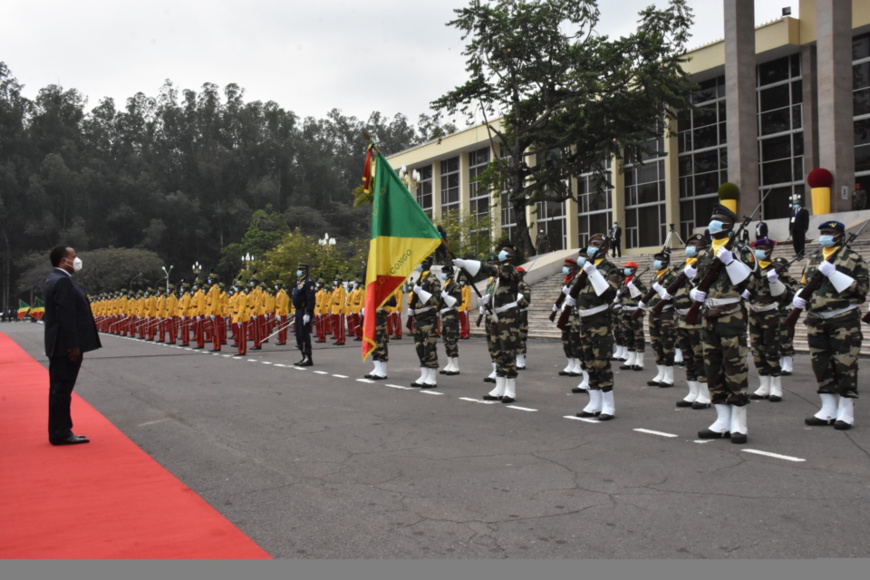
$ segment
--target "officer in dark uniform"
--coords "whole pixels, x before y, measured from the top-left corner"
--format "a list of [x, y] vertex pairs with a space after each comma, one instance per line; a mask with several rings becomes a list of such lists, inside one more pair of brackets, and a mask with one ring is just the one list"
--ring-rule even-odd
[[807, 209], [801, 205], [801, 200], [799, 196], [793, 196], [792, 210], [792, 214], [789, 221], [789, 233], [791, 237], [796, 256], [802, 256], [804, 252], [806, 240], [806, 232], [809, 228], [809, 213]]
[[297, 283], [292, 292], [292, 300], [295, 311], [294, 318], [295, 334], [297, 346], [302, 353], [302, 359], [294, 366], [312, 366], [312, 350], [310, 332], [310, 325], [314, 315], [315, 301], [315, 293], [314, 284], [309, 275], [309, 264], [300, 262], [297, 268]]

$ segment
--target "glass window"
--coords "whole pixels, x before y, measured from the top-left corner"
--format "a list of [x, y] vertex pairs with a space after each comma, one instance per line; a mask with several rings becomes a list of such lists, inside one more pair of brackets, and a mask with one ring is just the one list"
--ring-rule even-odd
[[432, 217], [433, 193], [432, 165], [428, 165], [417, 169], [420, 175], [420, 180], [417, 186], [417, 200], [422, 209], [425, 211], [430, 218]]

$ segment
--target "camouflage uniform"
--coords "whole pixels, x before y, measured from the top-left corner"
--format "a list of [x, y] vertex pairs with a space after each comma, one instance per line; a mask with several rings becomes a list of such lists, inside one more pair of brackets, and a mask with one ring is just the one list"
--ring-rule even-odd
[[374, 369], [369, 373], [363, 376], [364, 378], [376, 380], [382, 380], [387, 378], [387, 364], [389, 360], [388, 351], [389, 335], [387, 323], [388, 315], [388, 308], [395, 308], [398, 302], [395, 294], [387, 299], [383, 305], [376, 310], [375, 317], [375, 346], [372, 352], [372, 357], [374, 364]]
[[[823, 400], [823, 408], [819, 413], [805, 421], [809, 424], [833, 424], [837, 429], [849, 429], [852, 424], [852, 407], [854, 399], [858, 399], [858, 358], [862, 340], [860, 304], [864, 302], [870, 286], [870, 275], [866, 264], [859, 254], [847, 248], [841, 248], [833, 262], [838, 277], [846, 276], [846, 283], [838, 291], [832, 278], [824, 277], [821, 284], [808, 300], [806, 321], [808, 346], [810, 351], [812, 367], [818, 384], [817, 392]], [[801, 282], [805, 283], [815, 275], [825, 257], [824, 249], [820, 249], [810, 256]], [[836, 420], [828, 405], [837, 405]], [[848, 404], [848, 417], [842, 414]], [[827, 248], [831, 253], [836, 248]], [[838, 231], [843, 232], [841, 223]]]
[[[795, 354], [794, 344], [795, 327], [785, 324], [785, 322], [790, 312], [789, 304], [778, 310], [779, 318], [779, 334], [778, 339], [781, 355], [780, 363], [782, 376], [790, 376], [792, 373], [792, 365]], [[798, 288], [797, 281], [790, 276], [781, 274], [780, 279], [785, 285], [791, 300]], [[773, 260], [782, 272], [787, 274], [789, 263], [785, 258], [778, 257]]]
[[437, 310], [441, 303], [440, 293], [441, 286], [436, 276], [428, 270], [423, 270], [417, 283], [424, 293], [431, 295], [424, 303], [416, 292], [411, 296], [410, 307], [414, 313], [415, 326], [414, 333], [415, 348], [421, 367], [432, 369], [438, 369], [437, 339], [436, 330]]
[[627, 287], [619, 299], [622, 308], [619, 312], [619, 316], [622, 320], [625, 338], [625, 344], [628, 350], [628, 358], [625, 365], [620, 366], [621, 370], [641, 370], [643, 366], [642, 356], [645, 350], [645, 336], [642, 313], [635, 317], [635, 313], [638, 309], [639, 303], [643, 295], [647, 293], [647, 289], [639, 277], [635, 276], [630, 281], [633, 287]]
[[[568, 361], [567, 367], [558, 373], [561, 376], [579, 376], [581, 373], [581, 361], [582, 355], [580, 343], [579, 329], [579, 325], [576, 319], [577, 315], [575, 309], [570, 309], [570, 316], [567, 325], [562, 329], [561, 340], [564, 353]], [[573, 284], [574, 278], [578, 273], [576, 271], [566, 275], [561, 289], [564, 294], [568, 292]], [[554, 302], [553, 309], [556, 313], [559, 309]], [[567, 308], [563, 300], [561, 309]]]
[[[666, 303], [659, 313], [649, 312], [649, 330], [651, 347], [655, 356], [658, 373], [653, 379], [646, 383], [651, 386], [656, 386], [664, 388], [673, 386], [674, 347], [676, 338], [674, 327], [674, 308], [672, 303]], [[664, 267], [655, 273], [650, 285], [658, 284], [665, 289], [674, 282], [678, 274], [675, 268]], [[662, 300], [662, 294], [656, 293], [647, 305], [650, 309]]]
[[520, 341], [518, 354], [525, 355], [527, 352], [527, 341], [529, 332], [528, 319], [528, 309], [531, 299], [531, 288], [524, 280], [520, 279], [518, 286], [519, 292], [517, 297], [519, 309], [519, 321]]
[[[702, 320], [700, 315], [694, 324], [690, 324], [685, 318], [693, 302], [689, 296], [692, 285], [688, 279], [677, 290], [673, 297], [676, 340], [683, 354], [686, 379], [690, 389], [690, 394], [677, 403], [677, 407], [690, 407], [694, 409], [700, 409], [709, 408], [711, 402], [704, 365], [704, 356], [701, 335]], [[686, 264], [692, 266], [697, 262], [694, 258], [687, 258]]]
[[440, 312], [441, 322], [441, 335], [445, 347], [447, 362], [446, 366], [439, 372], [446, 375], [459, 375], [459, 355], [458, 342], [460, 338], [460, 322], [459, 309], [462, 304], [463, 289], [452, 277], [453, 269], [449, 266], [444, 266], [442, 270], [442, 278], [444, 282], [444, 288], [441, 293], [443, 305]]
[[[583, 358], [588, 375], [589, 404], [577, 416], [598, 416], [599, 420], [612, 419], [614, 415], [613, 402], [613, 375], [611, 367], [611, 357], [613, 350], [612, 315], [609, 307], [615, 297], [620, 280], [618, 269], [606, 259], [600, 259], [595, 262], [596, 272], [589, 273], [584, 285], [576, 298], [577, 317], [575, 322], [579, 328]], [[596, 276], [597, 282], [591, 277]]]

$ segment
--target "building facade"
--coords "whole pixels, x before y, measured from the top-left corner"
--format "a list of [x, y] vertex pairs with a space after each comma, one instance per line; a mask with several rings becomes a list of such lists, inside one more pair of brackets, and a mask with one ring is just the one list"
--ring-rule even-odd
[[[797, 195], [813, 211], [806, 178], [809, 171], [823, 166], [835, 176], [830, 212], [852, 211], [855, 187], [870, 191], [870, 0], [800, 0], [800, 18], [786, 17], [754, 28], [753, 0], [725, 0], [725, 38], [688, 52], [685, 68], [699, 87], [691, 97], [698, 108], [672, 122], [657, 144], [665, 155], [647, 159], [643, 165], [620, 165], [607, 159], [612, 187], [598, 188], [586, 174], [572, 178], [574, 198], [561, 203], [540, 203], [526, 209], [531, 236], [537, 247], [552, 250], [585, 247], [587, 235], [606, 231], [617, 218], [623, 226], [622, 245], [627, 254], [648, 253], [663, 246], [672, 227], [683, 239], [707, 223], [721, 183], [731, 180], [741, 188], [741, 213], [750, 213], [764, 192], [769, 192], [760, 215], [767, 221], [788, 217], [791, 197]], [[389, 157], [391, 165], [420, 172], [415, 192], [422, 208], [438, 223], [452, 210], [464, 215], [487, 216], [491, 239], [516, 238], [516, 217], [498, 192], [483, 191], [474, 180], [499, 150], [483, 124]]]

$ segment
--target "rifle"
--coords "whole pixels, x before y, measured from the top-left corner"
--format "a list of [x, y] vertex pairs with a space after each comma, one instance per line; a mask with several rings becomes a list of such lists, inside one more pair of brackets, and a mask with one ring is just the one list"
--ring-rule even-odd
[[[625, 285], [619, 289], [615, 298], [614, 302], [611, 303], [611, 309], [613, 304], [619, 301], [625, 294], [629, 289], [627, 285]], [[646, 273], [650, 268], [652, 266], [647, 266], [643, 271], [633, 277], [639, 279], [640, 277]]]
[[[739, 241], [742, 233], [755, 216], [761, 209], [766, 198], [771, 191], [770, 187], [761, 198], [759, 203], [751, 215], [744, 217], [744, 220], [737, 232], [730, 236], [724, 247], [726, 249], [730, 251], [733, 247], [735, 243]], [[713, 263], [710, 267], [705, 277], [697, 287], [698, 290], [706, 293], [717, 278], [724, 264], [720, 259], [714, 259]], [[698, 313], [702, 303], [694, 301], [686, 315], [686, 322], [693, 325], [696, 324]]]
[[[605, 238], [605, 243], [598, 247], [593, 254], [587, 258], [593, 265], [600, 256], [605, 256], [614, 240], [614, 235], [618, 222], [616, 222]], [[588, 277], [585, 270], [581, 270], [575, 277], [569, 293], [572, 299], [576, 299], [580, 292], [585, 286]], [[557, 324], [557, 328], [563, 330], [567, 327], [570, 316], [571, 308], [562, 308]]]
[[[818, 289], [825, 277], [818, 269], [805, 287], [797, 293], [800, 297], [808, 302], [811, 298], [813, 293]], [[855, 232], [851, 233], [847, 241], [834, 252], [826, 261], [833, 263], [836, 258], [842, 249], [848, 247], [863, 231], [870, 220], [864, 222], [861, 228]], [[801, 308], [793, 307], [784, 324], [789, 327], [794, 327], [801, 313]], [[865, 322], [870, 322], [867, 314], [861, 320]]]
[[[651, 282], [651, 286], [647, 293], [641, 298], [641, 302], [645, 304], [649, 303], [657, 293], [655, 289], [651, 287], [655, 282], [655, 277]], [[632, 320], [636, 320], [643, 312], [642, 308], [638, 308], [637, 310], [632, 313]], [[670, 254], [670, 249], [666, 245], [663, 249], [664, 253]], [[662, 299], [660, 302], [663, 308], [664, 302]], [[659, 312], [661, 309], [659, 307]]]
[[[565, 292], [561, 292], [554, 304], [555, 308], [549, 315], [549, 319], [551, 322], [555, 322], [556, 313], [560, 311], [563, 302], [565, 297]], [[576, 271], [573, 279], [572, 277], [572, 282], [576, 277]]]
[[[675, 280], [667, 287], [666, 292], [672, 296], [674, 296], [679, 289], [685, 282], [688, 278], [684, 271], [687, 262], [683, 262], [678, 268], [680, 272]], [[661, 300], [653, 306], [651, 310], [652, 312], [657, 314], [661, 312], [666, 304], [666, 300]]]

